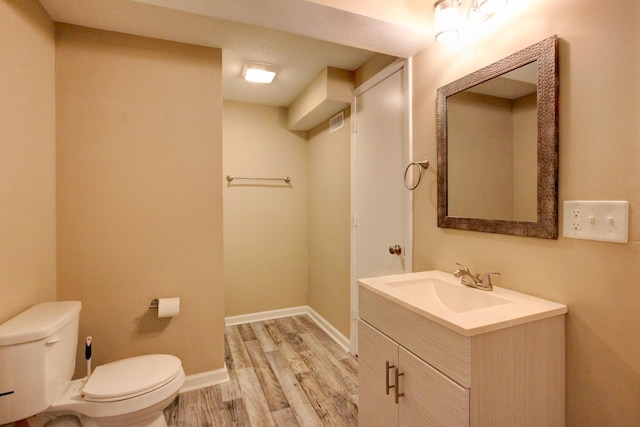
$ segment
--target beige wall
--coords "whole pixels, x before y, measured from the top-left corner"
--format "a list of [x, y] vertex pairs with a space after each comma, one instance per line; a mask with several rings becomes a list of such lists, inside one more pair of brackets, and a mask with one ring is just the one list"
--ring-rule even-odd
[[0, 323], [38, 302], [56, 300], [55, 234], [55, 42], [54, 25], [40, 4], [34, 0], [24, 1], [0, 2], [0, 112]]
[[[93, 335], [95, 365], [143, 353], [170, 353], [180, 357], [187, 375], [223, 368], [224, 359], [223, 330], [224, 302], [222, 278], [221, 121], [221, 50], [213, 49], [58, 24], [56, 50], [57, 129], [57, 200], [58, 298], [82, 301], [80, 336]], [[152, 298], [181, 296], [181, 314], [176, 318], [158, 319], [147, 307]], [[78, 364], [76, 372], [82, 374], [84, 364]]]
[[223, 140], [224, 176], [221, 172], [215, 179], [221, 183], [226, 175], [253, 177], [291, 177], [290, 185], [280, 181], [234, 181], [230, 184], [224, 181], [224, 257], [226, 292], [225, 299], [225, 316], [232, 316], [298, 306], [307, 305], [308, 285], [307, 155], [308, 151], [306, 135], [287, 131], [287, 109], [225, 100]]
[[560, 38], [560, 165], [559, 200], [584, 199], [630, 200], [630, 244], [618, 244], [568, 239], [546, 240], [442, 229], [436, 228], [436, 198], [435, 169], [428, 176], [428, 180], [415, 191], [414, 270], [439, 269], [452, 272], [456, 261], [466, 264], [474, 271], [502, 271], [495, 284], [567, 304], [567, 425], [571, 427], [605, 426], [634, 426], [640, 419], [640, 312], [637, 307], [640, 300], [640, 149], [640, 62], [637, 54], [640, 43], [640, 3], [630, 0], [618, 2], [615, 7], [605, 7], [597, 0], [570, 1], [541, 0], [526, 2], [511, 2], [508, 13], [487, 24], [487, 29], [474, 40], [457, 45], [434, 45], [416, 56], [414, 62], [414, 122], [415, 157], [436, 158], [435, 100], [437, 88], [477, 69], [556, 33]]
[[350, 174], [350, 130], [349, 109], [345, 113], [345, 127], [333, 133], [329, 133], [328, 121], [309, 132], [309, 300], [307, 304], [348, 338], [350, 334]]

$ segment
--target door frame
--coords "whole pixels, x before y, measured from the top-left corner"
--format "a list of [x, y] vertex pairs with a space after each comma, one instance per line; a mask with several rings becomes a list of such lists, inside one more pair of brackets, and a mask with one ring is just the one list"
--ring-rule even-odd
[[[413, 150], [412, 95], [412, 58], [396, 60], [357, 88], [352, 92], [351, 116], [351, 189], [350, 254], [350, 351], [353, 355], [357, 355], [358, 294], [356, 272], [356, 235], [357, 213], [355, 209], [356, 205], [357, 178], [356, 167], [357, 141], [357, 98], [397, 72], [403, 72], [404, 89], [405, 97], [403, 151], [403, 160], [406, 165], [412, 162]], [[413, 200], [412, 191], [406, 190], [403, 202], [403, 210], [405, 217], [404, 244], [404, 266], [405, 272], [411, 272], [413, 264]]]

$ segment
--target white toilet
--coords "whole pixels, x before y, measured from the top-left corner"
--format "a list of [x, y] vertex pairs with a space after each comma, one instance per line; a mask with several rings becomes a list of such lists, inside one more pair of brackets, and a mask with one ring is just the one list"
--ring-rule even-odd
[[78, 420], [84, 427], [114, 426], [147, 427], [167, 427], [163, 411], [177, 395], [185, 380], [185, 376], [180, 359], [174, 356], [158, 354], [134, 357], [98, 366], [89, 377], [71, 381], [75, 368], [79, 321], [80, 301], [40, 303], [0, 325], [0, 425], [27, 418], [30, 426], [57, 425], [70, 425], [68, 420]]

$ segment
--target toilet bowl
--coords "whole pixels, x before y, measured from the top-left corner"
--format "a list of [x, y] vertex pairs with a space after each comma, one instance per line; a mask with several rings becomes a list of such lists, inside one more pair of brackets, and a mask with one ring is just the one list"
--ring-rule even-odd
[[82, 426], [95, 426], [166, 427], [163, 411], [175, 398], [185, 379], [180, 360], [174, 356], [153, 354], [125, 359], [97, 367], [89, 378], [70, 381], [63, 393], [52, 405], [39, 415], [28, 420], [30, 426], [38, 427], [61, 415], [72, 414], [77, 416]]
[[75, 367], [75, 354], [80, 306], [79, 302], [40, 303], [0, 326], [0, 424], [10, 423], [27, 417], [29, 425], [35, 427], [56, 425], [56, 420], [65, 420], [65, 425], [72, 425], [74, 416], [83, 427], [119, 426], [140, 427], [167, 427], [163, 411], [176, 397], [185, 380], [185, 376], [180, 359], [172, 355], [156, 354], [133, 357], [98, 366], [89, 377], [70, 381]]

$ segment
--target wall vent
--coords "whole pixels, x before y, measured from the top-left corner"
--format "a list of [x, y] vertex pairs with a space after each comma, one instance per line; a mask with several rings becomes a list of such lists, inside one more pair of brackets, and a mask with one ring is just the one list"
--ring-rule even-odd
[[330, 118], [330, 134], [340, 129], [344, 126], [344, 111], [341, 111], [341, 112]]

